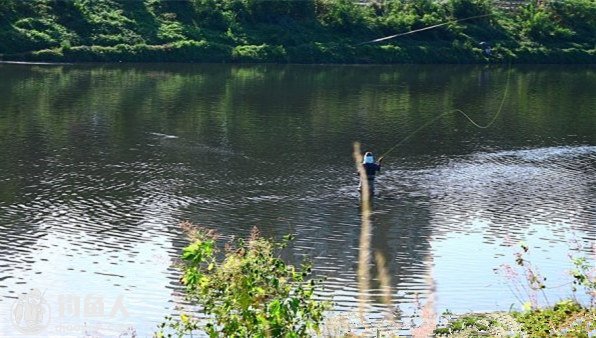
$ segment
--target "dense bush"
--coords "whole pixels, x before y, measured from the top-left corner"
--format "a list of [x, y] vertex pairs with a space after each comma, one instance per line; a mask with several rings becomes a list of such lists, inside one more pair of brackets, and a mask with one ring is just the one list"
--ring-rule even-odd
[[334, 31], [351, 34], [360, 31], [367, 31], [375, 28], [372, 9], [369, 7], [358, 5], [355, 1], [349, 0], [319, 0], [317, 3], [317, 16], [322, 25], [329, 27]]
[[254, 45], [243, 45], [235, 47], [232, 52], [232, 58], [234, 61], [259, 62], [284, 62], [286, 53], [283, 46], [272, 46], [265, 44], [256, 46]]
[[14, 0], [0, 0], [0, 15], [5, 14], [9, 12], [13, 9], [14, 5]]
[[225, 31], [234, 19], [234, 15], [224, 10], [224, 7], [221, 0], [194, 0], [194, 10], [196, 14], [196, 18], [200, 25], [205, 27], [209, 27], [214, 30], [218, 30]]
[[584, 40], [593, 44], [596, 43], [596, 34], [594, 33], [596, 28], [596, 1], [590, 0], [564, 0], [562, 1], [554, 1], [549, 3], [555, 17], [561, 25], [568, 28], [574, 32], [574, 38], [580, 40]]
[[246, 0], [250, 21], [261, 23], [281, 23], [288, 20], [297, 20], [301, 21], [313, 19], [315, 6], [313, 1], [306, 0], [302, 1], [272, 0], [270, 1], [254, 0]]
[[490, 0], [450, 0], [449, 2], [454, 18], [459, 19], [463, 19], [471, 17], [487, 15], [493, 14], [494, 7]]
[[550, 7], [544, 6], [538, 6], [534, 4], [530, 4], [523, 9], [520, 14], [521, 30], [522, 34], [526, 37], [539, 42], [545, 42], [563, 40], [571, 36], [573, 31], [561, 25], [560, 24]]
[[523, 331], [527, 333], [530, 337], [589, 337], [589, 332], [596, 330], [596, 323], [593, 319], [596, 314], [595, 309], [588, 309], [573, 301], [567, 300], [558, 303], [551, 307], [540, 309], [536, 309], [523, 312], [516, 312], [512, 314], [522, 326]]
[[[204, 330], [212, 337], [307, 337], [317, 332], [327, 304], [313, 299], [318, 282], [309, 278], [310, 268], [307, 264], [299, 268], [286, 264], [278, 255], [278, 251], [283, 248], [291, 237], [278, 244], [261, 237], [254, 228], [249, 240], [239, 240], [234, 243], [229, 243], [224, 252], [218, 252], [216, 237], [210, 232], [193, 228], [187, 224], [186, 228], [191, 228], [192, 243], [183, 250], [182, 257], [184, 263], [182, 282], [186, 287], [189, 300], [202, 306], [202, 311], [210, 317], [204, 320]], [[157, 336], [165, 336], [171, 327], [182, 337], [200, 328], [199, 322], [185, 313], [178, 321], [168, 317], [168, 323], [163, 323]]]

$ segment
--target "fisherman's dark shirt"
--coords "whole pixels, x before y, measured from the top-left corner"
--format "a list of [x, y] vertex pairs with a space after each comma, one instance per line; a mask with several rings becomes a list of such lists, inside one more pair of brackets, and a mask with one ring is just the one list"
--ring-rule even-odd
[[381, 166], [379, 164], [373, 163], [364, 163], [363, 165], [365, 169], [367, 175], [367, 179], [372, 182], [375, 178], [375, 174], [380, 171]]

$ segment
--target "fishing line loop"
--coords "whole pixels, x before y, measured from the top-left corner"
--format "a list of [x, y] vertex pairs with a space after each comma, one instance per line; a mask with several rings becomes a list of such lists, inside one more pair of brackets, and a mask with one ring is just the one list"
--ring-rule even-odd
[[477, 122], [461, 109], [454, 109], [446, 111], [440, 114], [432, 119], [428, 121], [401, 140], [380, 156], [379, 159], [382, 159], [390, 153], [396, 148], [406, 142], [416, 134], [427, 127], [435, 122], [444, 116], [453, 113], [459, 113], [463, 115], [472, 125], [480, 129], [486, 129], [492, 126], [496, 121], [498, 117], [501, 113], [504, 106], [506, 100], [509, 87], [511, 71], [511, 64], [510, 62], [508, 70], [506, 83], [502, 98], [498, 109], [490, 121], [486, 124], [482, 125]]

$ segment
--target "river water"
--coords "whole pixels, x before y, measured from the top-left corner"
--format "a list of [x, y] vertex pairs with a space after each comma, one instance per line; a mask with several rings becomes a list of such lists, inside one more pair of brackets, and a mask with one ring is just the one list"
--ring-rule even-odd
[[[163, 65], [0, 65], [0, 335], [47, 335], [150, 336], [163, 317], [186, 305], [178, 282], [179, 272], [173, 264], [187, 241], [178, 224], [184, 219], [218, 231], [225, 238], [246, 236], [255, 225], [263, 235], [278, 238], [292, 232], [298, 237], [283, 257], [295, 263], [310, 258], [318, 275], [327, 277], [320, 297], [334, 301], [334, 317], [346, 314], [352, 327], [375, 326], [384, 318], [403, 328], [426, 306], [439, 313], [447, 309], [454, 312], [508, 310], [533, 296], [520, 289], [524, 278], [515, 275], [515, 255], [522, 241], [530, 248], [526, 258], [547, 278], [546, 296], [537, 294], [539, 304], [573, 296], [567, 273], [571, 266], [569, 256], [595, 256], [596, 220], [596, 68], [592, 66], [475, 66]], [[360, 231], [360, 214], [352, 149], [354, 140], [378, 155], [389, 150], [379, 176], [373, 210], [367, 289], [359, 288], [357, 277]], [[354, 319], [360, 300], [366, 311], [364, 324]], [[452, 109], [460, 109], [478, 124], [494, 123], [482, 130]], [[23, 306], [42, 311], [23, 320]], [[584, 301], [588, 299], [580, 291], [575, 296]]]

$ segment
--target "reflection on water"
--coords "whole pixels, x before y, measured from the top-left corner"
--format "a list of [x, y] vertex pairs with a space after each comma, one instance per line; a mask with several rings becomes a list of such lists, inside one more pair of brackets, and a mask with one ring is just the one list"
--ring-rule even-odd
[[[174, 262], [186, 239], [177, 225], [183, 218], [218, 230], [226, 238], [245, 235], [256, 225], [264, 234], [278, 238], [292, 231], [298, 238], [285, 256], [296, 262], [308, 256], [320, 274], [327, 276], [323, 298], [333, 299], [337, 311], [354, 312], [359, 298], [366, 299], [369, 318], [382, 318], [389, 310], [394, 318], [407, 320], [412, 314], [418, 297], [426, 299], [430, 285], [436, 286], [436, 311], [506, 310], [517, 301], [493, 269], [504, 263], [512, 263], [516, 243], [524, 241], [534, 248], [532, 261], [556, 282], [563, 282], [570, 239], [590, 246], [596, 236], [596, 117], [593, 113], [596, 100], [591, 91], [596, 82], [594, 68], [527, 67], [513, 69], [508, 99], [501, 116], [489, 130], [477, 130], [458, 115], [447, 115], [391, 153], [378, 180], [378, 193], [371, 218], [371, 279], [364, 296], [358, 288], [356, 273], [360, 232], [357, 179], [350, 154], [354, 139], [380, 154], [439, 114], [453, 108], [461, 109], [480, 122], [491, 118], [501, 99], [508, 70], [500, 68], [412, 66], [384, 67], [172, 65], [97, 66], [26, 66], [0, 65], [0, 302], [0, 316], [7, 319], [18, 296], [34, 287], [44, 293], [53, 315], [49, 333], [78, 334], [98, 323], [119, 324], [109, 329], [119, 332], [133, 326], [140, 335], [149, 335], [161, 319], [183, 301]], [[85, 300], [94, 295], [104, 301], [104, 316], [85, 314]], [[0, 319], [0, 333], [15, 334], [15, 325]], [[126, 311], [109, 316], [120, 296]], [[568, 296], [568, 289], [552, 289], [553, 298]], [[379, 278], [377, 271], [385, 269], [389, 278]], [[390, 297], [390, 310], [383, 304]]]

